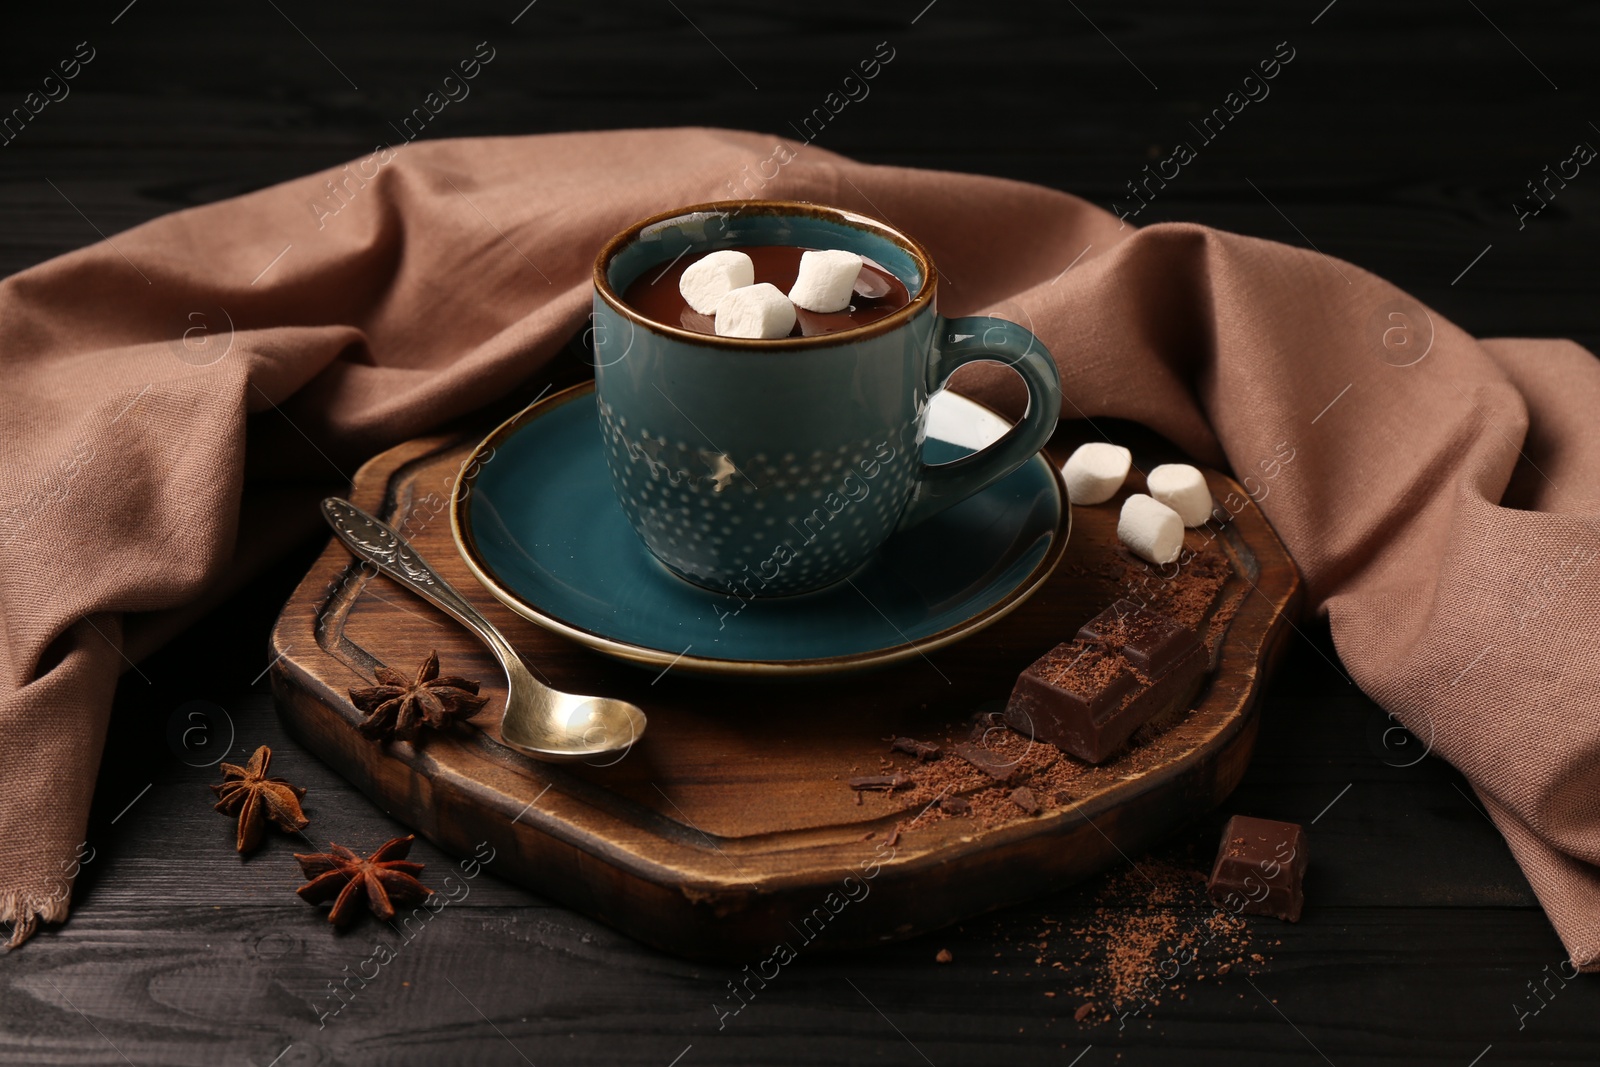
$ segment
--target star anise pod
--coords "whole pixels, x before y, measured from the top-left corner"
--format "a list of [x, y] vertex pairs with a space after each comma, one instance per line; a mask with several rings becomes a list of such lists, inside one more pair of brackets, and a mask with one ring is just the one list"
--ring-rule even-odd
[[415, 839], [413, 834], [388, 841], [365, 859], [344, 846], [330, 843], [331, 852], [320, 854], [294, 854], [309, 882], [296, 890], [299, 896], [316, 905], [333, 898], [334, 904], [327, 917], [331, 923], [342, 927], [354, 919], [363, 901], [378, 918], [388, 921], [395, 913], [395, 906], [418, 902], [433, 893], [417, 880], [425, 865], [404, 859]]
[[352, 704], [368, 715], [358, 728], [367, 737], [415, 741], [423, 723], [436, 729], [446, 726], [452, 719], [468, 717], [487, 704], [487, 697], [478, 696], [479, 682], [456, 676], [440, 676], [437, 651], [431, 653], [412, 682], [385, 666], [379, 665], [374, 670], [381, 685], [349, 689]]
[[306, 791], [279, 778], [266, 777], [272, 753], [264, 744], [258, 748], [244, 767], [222, 762], [225, 782], [209, 786], [219, 799], [213, 810], [238, 818], [236, 848], [242, 853], [254, 850], [261, 843], [267, 820], [289, 832], [298, 832], [310, 824], [299, 803]]

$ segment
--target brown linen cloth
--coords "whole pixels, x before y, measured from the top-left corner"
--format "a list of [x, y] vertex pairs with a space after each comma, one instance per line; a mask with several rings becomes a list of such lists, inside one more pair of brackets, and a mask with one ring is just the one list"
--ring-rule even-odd
[[[605, 239], [639, 217], [690, 203], [737, 196], [800, 197], [881, 216], [927, 243], [943, 271], [942, 311], [990, 311], [1030, 326], [1060, 360], [1067, 416], [1117, 416], [1150, 425], [1206, 463], [1230, 465], [1252, 490], [1295, 556], [1354, 682], [1468, 776], [1519, 860], [1577, 964], [1600, 968], [1600, 573], [1599, 477], [1600, 364], [1570, 341], [1474, 339], [1379, 278], [1315, 252], [1180, 223], [1136, 229], [1071, 195], [998, 179], [860, 165], [812, 147], [747, 133], [671, 130], [425, 142], [384, 149], [346, 167], [157, 220], [0, 282], [0, 430], [5, 472], [0, 487], [0, 914], [23, 940], [40, 919], [62, 921], [117, 676], [141, 647], [135, 631], [235, 579], [272, 539], [271, 500], [287, 483], [340, 477], [365, 456], [469, 411], [536, 375], [587, 315], [591, 261]], [[977, 394], [1015, 412], [1021, 392], [1002, 370], [976, 382]]]

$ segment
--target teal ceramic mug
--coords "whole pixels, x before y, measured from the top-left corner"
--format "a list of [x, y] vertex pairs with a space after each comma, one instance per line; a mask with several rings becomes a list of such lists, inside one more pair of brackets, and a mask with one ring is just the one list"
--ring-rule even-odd
[[[1015, 470], [1041, 449], [1053, 432], [1060, 410], [1059, 376], [1053, 358], [1028, 330], [991, 316], [947, 319], [936, 313], [936, 267], [918, 243], [882, 222], [850, 212], [796, 201], [732, 201], [685, 208], [638, 222], [609, 241], [596, 260], [593, 340], [603, 445], [615, 492], [628, 519], [652, 554], [677, 575], [699, 585], [746, 598], [801, 593], [840, 581], [869, 561], [891, 536], [982, 490]], [[631, 283], [686, 256], [723, 248], [778, 245], [854, 251], [900, 278], [911, 297], [907, 306], [875, 322], [832, 334], [758, 341], [707, 335], [645, 317], [621, 299]], [[929, 399], [964, 363], [999, 360], [1020, 372], [1030, 396], [1022, 421], [989, 447], [953, 462], [931, 466], [920, 459]]]

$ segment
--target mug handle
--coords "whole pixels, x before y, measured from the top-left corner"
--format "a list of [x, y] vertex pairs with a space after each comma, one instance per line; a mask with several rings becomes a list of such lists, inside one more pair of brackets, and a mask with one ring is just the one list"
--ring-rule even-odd
[[1006, 363], [1021, 374], [1029, 393], [1028, 407], [1022, 419], [997, 441], [969, 456], [940, 465], [921, 464], [916, 485], [895, 531], [908, 529], [1008, 476], [1043, 448], [1055, 430], [1061, 407], [1060, 375], [1052, 356], [1029, 330], [1006, 320], [984, 316], [941, 319], [928, 372], [929, 397], [941, 389], [958, 368], [970, 362], [989, 360]]

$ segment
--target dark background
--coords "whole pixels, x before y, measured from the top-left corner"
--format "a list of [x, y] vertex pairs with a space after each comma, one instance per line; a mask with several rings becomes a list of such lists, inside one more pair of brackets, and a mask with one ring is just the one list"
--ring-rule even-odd
[[[1590, 164], [1521, 229], [1512, 204], [1581, 141], [1600, 146], [1595, 78], [1600, 8], [1487, 0], [1400, 5], [1363, 0], [1277, 4], [925, 2], [736, 5], [695, 0], [589, 4], [566, 0], [405, 4], [246, 0], [235, 3], [8, 4], [0, 30], [0, 110], [9, 111], [84, 40], [97, 52], [70, 87], [0, 150], [0, 272], [8, 274], [180, 207], [213, 201], [367, 154], [482, 40], [498, 57], [427, 129], [428, 138], [700, 123], [786, 133], [884, 40], [897, 58], [816, 142], [864, 161], [973, 171], [1044, 183], [1109, 207], [1144, 165], [1160, 157], [1284, 40], [1297, 57], [1137, 220], [1189, 220], [1323, 250], [1384, 275], [1477, 335], [1557, 335], [1600, 347], [1600, 167]], [[281, 734], [260, 674], [269, 623], [317, 546], [311, 545], [123, 680], [72, 917], [0, 963], [0, 1063], [269, 1063], [908, 1064], [1311, 1063], [1591, 1063], [1600, 1044], [1600, 993], [1590, 978], [1528, 992], [1566, 958], [1529, 888], [1460, 777], [1405, 736], [1331, 668], [1326, 626], [1306, 626], [1265, 695], [1263, 737], [1246, 781], [1224, 809], [1176, 835], [1157, 858], [1196, 867], [1208, 864], [1222, 817], [1232, 810], [1311, 823], [1310, 903], [1299, 926], [1253, 923], [1258, 971], [1186, 984], [1123, 1028], [1073, 1022], [1074, 995], [1096, 966], [1052, 968], [1075, 953], [1034, 948], [1040, 930], [1144, 902], [1106, 880], [869, 955], [802, 961], [720, 1033], [711, 1007], [731, 973], [657, 955], [532, 894], [485, 877], [322, 1031], [312, 1005], [371, 949], [364, 932], [337, 939], [293, 896], [281, 839], [241, 864], [202, 784], [216, 777], [168, 737], [197, 707], [235, 754], [270, 743], [277, 771], [315, 791], [319, 831], [335, 840], [376, 841], [402, 830]], [[451, 861], [423, 843], [417, 854], [439, 871]]]

